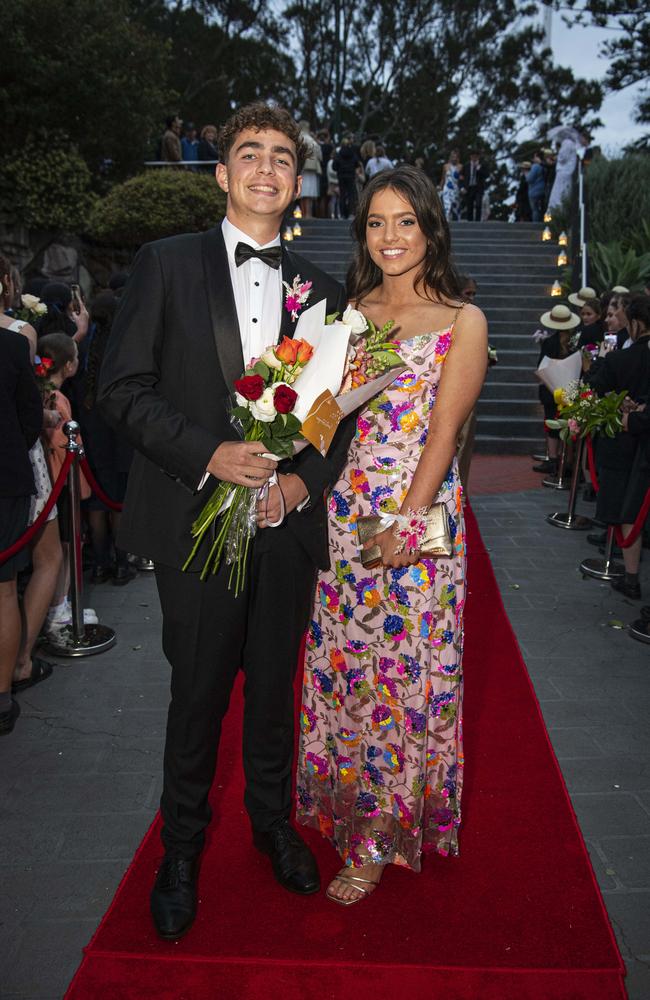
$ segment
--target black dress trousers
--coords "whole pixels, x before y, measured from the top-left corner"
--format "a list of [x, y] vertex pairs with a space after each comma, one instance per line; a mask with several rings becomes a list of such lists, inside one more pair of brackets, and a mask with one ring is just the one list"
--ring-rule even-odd
[[215, 773], [221, 725], [239, 667], [245, 674], [244, 696], [243, 755], [246, 785], [244, 802], [254, 829], [266, 832], [290, 815], [294, 737], [294, 681], [302, 639], [308, 622], [316, 573], [315, 564], [286, 526], [264, 529], [257, 533], [248, 562], [245, 591], [236, 598], [228, 588], [229, 566], [223, 565], [203, 583], [197, 574], [156, 564], [156, 578], [163, 614], [163, 649], [172, 669], [161, 807], [165, 850], [189, 859], [201, 852], [211, 814], [208, 797]]

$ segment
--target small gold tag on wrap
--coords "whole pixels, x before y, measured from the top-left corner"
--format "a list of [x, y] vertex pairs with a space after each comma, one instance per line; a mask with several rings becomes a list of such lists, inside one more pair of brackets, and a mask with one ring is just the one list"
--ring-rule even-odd
[[308, 441], [325, 457], [335, 433], [344, 415], [329, 389], [325, 389], [317, 398], [313, 404], [307, 416], [302, 423], [301, 434]]

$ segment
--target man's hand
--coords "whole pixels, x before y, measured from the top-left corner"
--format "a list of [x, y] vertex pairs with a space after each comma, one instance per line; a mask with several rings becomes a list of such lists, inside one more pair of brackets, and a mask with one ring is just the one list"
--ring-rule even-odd
[[219, 480], [250, 487], [261, 488], [269, 479], [277, 467], [277, 462], [261, 457], [265, 450], [261, 442], [223, 442], [214, 452], [207, 467], [207, 471]]
[[257, 524], [260, 529], [275, 523], [279, 520], [282, 512], [280, 498], [280, 491], [284, 497], [285, 509], [285, 514], [289, 514], [304, 500], [308, 497], [308, 491], [303, 481], [298, 475], [292, 474], [285, 475], [281, 474], [278, 477], [278, 484], [270, 487], [267, 498], [263, 499], [258, 503], [257, 518]]

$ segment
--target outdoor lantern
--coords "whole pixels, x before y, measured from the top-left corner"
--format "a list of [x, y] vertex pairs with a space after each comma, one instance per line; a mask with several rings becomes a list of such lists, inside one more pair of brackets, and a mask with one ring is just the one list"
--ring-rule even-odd
[[288, 242], [293, 240], [293, 232], [290, 226], [287, 226], [283, 233], [283, 239]]
[[301, 226], [299, 222], [295, 222], [293, 226], [293, 235], [294, 237], [298, 237], [302, 235], [302, 231]]
[[550, 228], [546, 226], [542, 233], [542, 241], [547, 242], [551, 240], [552, 236]]
[[558, 239], [558, 245], [563, 247], [568, 245], [568, 238], [566, 232], [563, 231], [560, 235]]
[[551, 295], [554, 297], [562, 297], [562, 288], [559, 280], [556, 280], [553, 285], [551, 289]]
[[567, 265], [568, 261], [567, 255], [564, 249], [562, 249], [559, 254], [557, 260], [557, 267], [564, 267]]
[[543, 220], [546, 225], [552, 221], [552, 214], [547, 210], [544, 215]]
[[296, 219], [301, 219], [302, 217], [302, 213], [301, 209], [299, 205], [296, 205], [293, 212], [293, 217]]

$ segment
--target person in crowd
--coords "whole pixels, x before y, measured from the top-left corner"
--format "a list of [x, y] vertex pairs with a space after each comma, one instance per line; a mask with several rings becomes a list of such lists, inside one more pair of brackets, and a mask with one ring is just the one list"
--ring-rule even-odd
[[38, 324], [38, 337], [57, 332], [65, 333], [79, 344], [86, 338], [89, 326], [89, 315], [85, 304], [82, 299], [73, 299], [71, 286], [63, 282], [53, 281], [47, 283], [43, 286], [41, 296], [42, 300], [48, 307], [47, 314], [40, 318]]
[[328, 216], [331, 220], [340, 218], [340, 192], [339, 177], [335, 167], [334, 157], [330, 157], [327, 163], [326, 171], [327, 175]]
[[[568, 357], [574, 350], [572, 343], [573, 336], [580, 323], [580, 317], [564, 305], [557, 305], [540, 317], [540, 324], [553, 333], [541, 342], [538, 367], [544, 357], [558, 360]], [[548, 457], [533, 467], [533, 471], [553, 474], [557, 472], [559, 449], [559, 430], [546, 429]], [[555, 419], [557, 410], [553, 395], [546, 385], [539, 383], [539, 398], [544, 410], [544, 420]]]
[[218, 137], [218, 128], [214, 125], [208, 124], [203, 127], [201, 131], [197, 151], [197, 158], [199, 162], [206, 161], [198, 168], [205, 173], [214, 173], [215, 164], [218, 160], [218, 151], [217, 147]]
[[182, 120], [177, 114], [166, 118], [166, 128], [161, 140], [160, 159], [165, 162], [172, 163], [177, 163], [183, 160], [183, 153], [181, 143]]
[[197, 137], [197, 129], [193, 122], [187, 122], [184, 126], [181, 142], [182, 157], [183, 161], [194, 162], [198, 160], [198, 153], [199, 141]]
[[114, 296], [118, 299], [120, 298], [128, 280], [128, 271], [119, 271], [112, 274], [111, 275], [108, 282], [108, 289], [113, 292]]
[[357, 198], [356, 176], [357, 171], [362, 165], [361, 160], [354, 147], [350, 136], [345, 134], [334, 159], [334, 168], [338, 174], [340, 194], [340, 216], [345, 219], [352, 218], [356, 212]]
[[593, 288], [586, 286], [568, 296], [568, 302], [573, 306], [578, 308], [581, 320], [580, 334], [577, 346], [581, 348], [590, 344], [602, 344], [604, 333], [604, 324], [602, 320], [602, 305]]
[[555, 179], [556, 171], [556, 156], [553, 150], [548, 147], [542, 148], [542, 164], [544, 172], [545, 184], [544, 205], [548, 206], [551, 193]]
[[630, 301], [629, 293], [624, 293], [614, 292], [609, 301], [606, 312], [605, 325], [608, 333], [611, 335], [615, 334], [617, 339], [616, 344], [616, 349], [621, 350], [628, 344], [629, 338], [629, 334], [627, 326], [627, 307]]
[[515, 198], [515, 221], [520, 222], [528, 222], [532, 220], [528, 183], [528, 177], [532, 164], [530, 161], [523, 161], [519, 166], [519, 182]]
[[314, 204], [320, 195], [320, 179], [322, 171], [322, 154], [320, 145], [311, 132], [310, 124], [306, 121], [301, 121], [299, 125], [303, 141], [307, 150], [307, 155], [304, 166], [300, 201], [303, 218], [312, 218]]
[[[106, 417], [136, 448], [118, 542], [127, 550], [153, 558], [163, 614], [163, 647], [172, 669], [162, 800], [164, 857], [151, 896], [151, 914], [160, 936], [175, 940], [188, 931], [197, 911], [198, 864], [210, 818], [208, 793], [213, 783], [221, 723], [239, 667], [246, 674], [244, 729], [245, 806], [250, 817], [255, 847], [270, 857], [276, 879], [285, 889], [305, 895], [319, 890], [319, 874], [313, 854], [290, 823], [294, 740], [293, 685], [317, 567], [328, 563], [324, 491], [338, 478], [354, 428], [354, 420], [344, 421], [325, 459], [315, 448], [307, 448], [288, 466], [278, 467], [278, 481], [260, 508], [243, 594], [229, 589], [230, 570], [226, 562], [203, 582], [199, 579], [203, 558], [184, 573], [193, 522], [219, 480], [262, 488], [277, 467], [260, 442], [239, 441], [228, 416], [233, 387], [248, 360], [294, 329], [290, 312], [283, 308], [283, 282], [311, 279], [310, 306], [325, 300], [328, 314], [346, 308], [342, 286], [280, 242], [280, 227], [287, 208], [300, 196], [300, 176], [307, 150], [297, 125], [287, 110], [259, 102], [239, 109], [221, 129], [217, 182], [227, 194], [226, 217], [218, 228], [144, 245], [135, 261], [102, 364], [100, 397]], [[280, 489], [287, 505], [286, 524], [277, 529], [267, 526], [280, 518]], [[274, 194], [260, 193], [259, 186], [272, 186]], [[199, 291], [188, 297], [188, 282]]]
[[387, 157], [385, 147], [379, 143], [375, 150], [375, 155], [368, 160], [365, 165], [366, 175], [370, 179], [382, 170], [392, 169], [394, 165], [392, 160]]
[[570, 194], [572, 181], [578, 160], [577, 155], [577, 143], [579, 135], [574, 128], [560, 128], [550, 131], [553, 138], [561, 143], [557, 155], [555, 177], [548, 201], [548, 210], [552, 212], [561, 206], [564, 201]]
[[22, 292], [24, 294], [31, 294], [38, 298], [42, 298], [42, 292], [44, 287], [49, 283], [47, 277], [35, 276], [26, 280], [23, 285]]
[[480, 152], [474, 148], [470, 153], [470, 158], [464, 169], [465, 187], [466, 185], [465, 203], [466, 217], [468, 221], [481, 221], [482, 213], [483, 199], [489, 174], [487, 169], [482, 161]]
[[532, 222], [542, 222], [544, 211], [544, 201], [545, 185], [544, 172], [542, 164], [542, 157], [540, 151], [535, 151], [532, 158], [532, 164], [527, 176], [527, 183], [531, 217]]
[[440, 184], [441, 200], [446, 217], [448, 221], [459, 221], [461, 216], [461, 195], [464, 183], [463, 170], [458, 149], [454, 148], [450, 152], [448, 160], [443, 166]]
[[[13, 546], [21, 537], [27, 528], [34, 481], [29, 451], [38, 438], [43, 422], [43, 406], [32, 368], [28, 340], [0, 324], [0, 416], [3, 432], [3, 445], [0, 451], [0, 553]], [[12, 684], [21, 643], [22, 625], [17, 592], [17, 574], [29, 564], [29, 549], [23, 548], [0, 564], [0, 735], [7, 735], [13, 730], [21, 708], [12, 695]]]
[[362, 144], [359, 150], [359, 156], [364, 167], [365, 168], [369, 160], [375, 158], [377, 154], [377, 148], [374, 140], [368, 137]]
[[461, 298], [465, 301], [474, 302], [477, 294], [478, 288], [476, 280], [471, 275], [459, 275], [459, 282]]
[[[375, 176], [364, 189], [354, 226], [356, 251], [349, 277], [350, 303], [381, 327], [389, 318], [397, 321], [397, 340], [408, 370], [358, 415], [356, 437], [329, 500], [329, 543], [331, 568], [319, 573], [313, 619], [308, 636], [297, 781], [297, 818], [331, 840], [345, 865], [328, 886], [327, 897], [342, 905], [353, 905], [375, 890], [388, 864], [400, 864], [419, 872], [423, 850], [457, 854], [462, 780], [461, 712], [462, 611], [465, 589], [464, 533], [460, 486], [455, 455], [458, 433], [479, 395], [486, 369], [487, 347], [486, 322], [479, 309], [460, 300], [458, 282], [451, 260], [450, 233], [435, 186], [420, 170], [406, 166]], [[452, 556], [427, 559], [398, 524], [379, 532], [368, 544], [380, 546], [380, 566], [363, 567], [354, 528], [357, 517], [379, 511], [419, 518], [435, 501], [444, 505], [455, 541]], [[422, 622], [417, 647], [405, 643], [412, 621]], [[429, 753], [438, 761], [437, 782], [425, 781]]]
[[[123, 436], [117, 434], [105, 421], [97, 405], [97, 393], [102, 362], [109, 339], [118, 299], [111, 291], [98, 293], [91, 305], [93, 331], [82, 374], [79, 415], [79, 420], [84, 436], [86, 455], [95, 478], [107, 495], [116, 502], [123, 503], [132, 456], [132, 449]], [[94, 560], [91, 582], [97, 584], [110, 580], [113, 585], [120, 586], [129, 583], [138, 573], [129, 563], [128, 555], [116, 542], [121, 514], [110, 509], [93, 493], [85, 502]]]
[[[621, 525], [624, 537], [631, 531], [650, 483], [645, 433], [647, 419], [643, 414], [650, 397], [650, 300], [644, 295], [635, 295], [628, 300], [625, 307], [626, 323], [632, 343], [628, 350], [611, 350], [606, 353], [600, 366], [589, 374], [589, 383], [599, 395], [627, 390], [628, 398], [623, 419], [623, 430], [612, 438], [602, 435], [597, 438], [596, 460], [599, 483], [596, 512], [597, 519], [608, 525]], [[642, 537], [640, 533], [638, 539], [628, 548], [622, 548], [626, 576], [611, 581], [611, 587], [634, 601], [642, 598], [638, 574], [642, 543]]]
[[[62, 559], [56, 504], [50, 512], [44, 525], [25, 549], [31, 557], [32, 570], [22, 595], [22, 631], [13, 680], [15, 690], [22, 690], [47, 678], [52, 672], [52, 665], [34, 653], [40, 632], [54, 592]], [[0, 294], [0, 328], [24, 337], [29, 345], [30, 360], [35, 363], [37, 336], [33, 326], [25, 321], [12, 319], [7, 313], [6, 306], [16, 298], [12, 273], [8, 259], [2, 255], [0, 259], [0, 283], [2, 287]], [[27, 527], [31, 526], [41, 513], [50, 494], [52, 486], [40, 436], [28, 451], [32, 469], [34, 488], [30, 501]], [[58, 413], [49, 407], [42, 407], [43, 428], [55, 426], [61, 421]]]
[[317, 205], [317, 214], [322, 218], [332, 217], [330, 213], [329, 200], [330, 175], [329, 166], [331, 160], [334, 152], [334, 146], [332, 142], [329, 130], [325, 128], [319, 130], [317, 134], [317, 140], [320, 146], [321, 156], [320, 193]]
[[[52, 363], [48, 373], [49, 382], [53, 385], [52, 403], [60, 418], [56, 426], [47, 427], [44, 432], [45, 451], [51, 481], [56, 482], [65, 460], [68, 439], [64, 431], [64, 424], [72, 418], [70, 401], [61, 390], [65, 382], [76, 375], [79, 364], [79, 351], [76, 341], [62, 332], [40, 336], [37, 347], [41, 361], [48, 358]], [[69, 492], [66, 484], [60, 496], [58, 503], [59, 514], [58, 523], [63, 553], [63, 557], [51, 603], [45, 619], [44, 633], [54, 641], [58, 640], [72, 623], [72, 612], [69, 597], [70, 576], [69, 555], [70, 534], [69, 517]], [[83, 612], [85, 625], [97, 623], [97, 615], [93, 609], [87, 608]], [[81, 497], [86, 500], [90, 494], [90, 489], [85, 478], [81, 472]]]
[[414, 164], [415, 168], [419, 169], [426, 173], [426, 162], [424, 156], [416, 156], [414, 160]]

